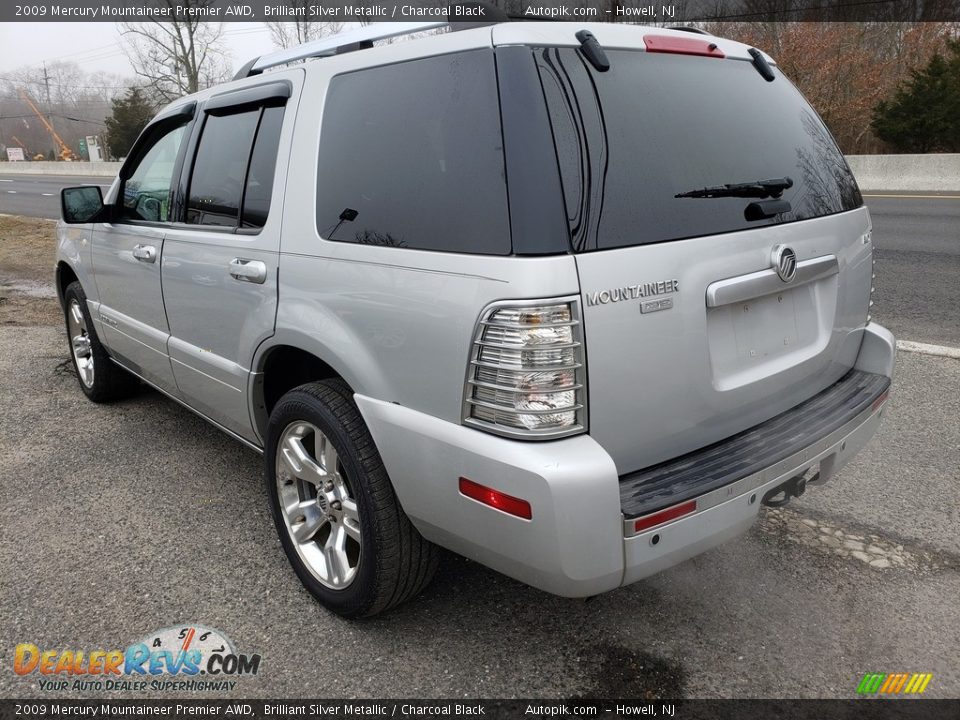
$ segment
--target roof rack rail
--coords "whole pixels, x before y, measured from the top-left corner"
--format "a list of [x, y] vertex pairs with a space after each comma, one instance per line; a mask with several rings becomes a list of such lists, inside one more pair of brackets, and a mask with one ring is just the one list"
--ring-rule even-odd
[[[373, 23], [355, 30], [340, 33], [266, 55], [254, 58], [241, 67], [232, 79], [237, 80], [259, 74], [266, 69], [305, 59], [331, 56], [362, 49], [372, 48], [375, 41], [412, 34], [447, 26], [452, 30], [462, 30], [509, 21], [513, 18], [486, 0], [454, 0], [448, 12], [448, 21], [398, 22]], [[485, 18], [480, 21], [470, 21], [452, 20], [453, 17], [478, 17]]]
[[433, 21], [429, 22], [388, 22], [376, 23], [353, 30], [336, 34], [273, 53], [257, 57], [248, 62], [237, 73], [233, 79], [241, 79], [262, 73], [266, 69], [305, 59], [330, 56], [356, 49], [372, 47], [372, 42], [447, 26], [447, 21]]
[[704, 35], [710, 35], [712, 34], [700, 28], [692, 26], [670, 26], [670, 27], [665, 28], [669, 30], [682, 31]]

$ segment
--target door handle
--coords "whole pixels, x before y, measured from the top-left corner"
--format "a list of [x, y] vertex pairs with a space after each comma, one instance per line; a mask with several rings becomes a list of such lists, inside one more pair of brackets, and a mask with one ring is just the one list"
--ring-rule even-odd
[[267, 277], [267, 268], [264, 262], [239, 258], [235, 258], [229, 262], [229, 274], [238, 281], [255, 283], [260, 284], [264, 283]]
[[140, 261], [150, 263], [155, 263], [157, 255], [155, 246], [149, 245], [137, 244], [133, 249], [132, 253], [134, 258]]

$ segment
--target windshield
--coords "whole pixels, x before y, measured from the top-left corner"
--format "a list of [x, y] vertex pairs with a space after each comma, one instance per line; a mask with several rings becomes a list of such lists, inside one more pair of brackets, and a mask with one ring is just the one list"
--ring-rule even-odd
[[[555, 138], [572, 241], [576, 252], [612, 248], [723, 233], [818, 217], [857, 208], [863, 201], [853, 176], [827, 128], [795, 88], [776, 68], [774, 81], [768, 83], [748, 61], [607, 49], [611, 70], [599, 73], [572, 47], [535, 50]], [[755, 183], [769, 179], [790, 179], [780, 199], [789, 203], [789, 211], [770, 216], [746, 212], [751, 200], [730, 192], [690, 193], [710, 187]]]

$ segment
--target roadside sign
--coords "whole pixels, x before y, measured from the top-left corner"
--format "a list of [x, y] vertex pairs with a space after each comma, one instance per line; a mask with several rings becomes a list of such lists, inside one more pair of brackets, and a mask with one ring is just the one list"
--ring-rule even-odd
[[89, 161], [94, 162], [102, 162], [104, 159], [101, 147], [100, 147], [98, 136], [87, 136], [81, 140], [81, 151], [85, 148]]
[[9, 147], [6, 149], [7, 157], [8, 161], [13, 162], [21, 162], [25, 160], [23, 148], [19, 147]]

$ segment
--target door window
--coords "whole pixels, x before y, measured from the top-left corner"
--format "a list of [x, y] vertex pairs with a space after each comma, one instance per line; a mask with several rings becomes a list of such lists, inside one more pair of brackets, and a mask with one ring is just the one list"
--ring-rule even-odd
[[226, 114], [208, 115], [199, 144], [190, 180], [186, 218], [187, 223], [207, 226], [259, 228], [265, 224], [269, 208], [284, 108], [272, 105]]
[[123, 182], [121, 193], [122, 201], [120, 214], [122, 218], [157, 222], [169, 222], [171, 210], [171, 188], [173, 175], [176, 168], [178, 155], [185, 133], [186, 124], [183, 124], [158, 133], [152, 145], [148, 147], [133, 171]]

